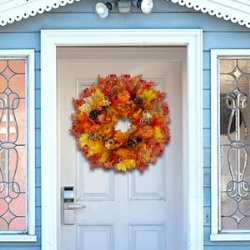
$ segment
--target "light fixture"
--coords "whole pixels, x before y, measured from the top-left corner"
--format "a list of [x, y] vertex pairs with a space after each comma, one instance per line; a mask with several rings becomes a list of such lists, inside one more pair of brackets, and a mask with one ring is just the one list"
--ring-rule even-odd
[[97, 2], [96, 5], [96, 12], [100, 17], [104, 19], [108, 17], [109, 13], [114, 7], [118, 6], [118, 11], [121, 13], [129, 13], [131, 10], [131, 6], [134, 6], [140, 9], [144, 14], [148, 14], [152, 11], [153, 7], [153, 0], [119, 0], [117, 1], [112, 1], [104, 3], [102, 2]]
[[118, 0], [118, 9], [120, 13], [129, 13], [131, 9], [131, 0]]
[[99, 16], [100, 17], [104, 19], [108, 17], [109, 13], [109, 11], [113, 9], [113, 8], [117, 6], [117, 2], [116, 1], [112, 1], [110, 2], [105, 3], [101, 2], [97, 2], [96, 5], [95, 9], [96, 11], [96, 12]]
[[132, 5], [138, 7], [144, 14], [148, 14], [151, 13], [151, 12], [153, 8], [153, 0], [132, 0]]

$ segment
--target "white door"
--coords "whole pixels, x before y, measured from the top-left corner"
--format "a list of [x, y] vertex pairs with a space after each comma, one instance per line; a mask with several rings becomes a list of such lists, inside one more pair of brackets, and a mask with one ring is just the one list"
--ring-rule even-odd
[[[59, 142], [61, 173], [60, 179], [61, 187], [74, 187], [74, 203], [85, 207], [68, 212], [74, 215], [74, 224], [65, 226], [63, 215], [64, 205], [62, 199], [61, 204], [62, 223], [61, 228], [61, 250], [68, 250], [179, 250], [186, 249], [188, 244], [186, 209], [186, 194], [183, 183], [185, 170], [182, 163], [183, 155], [182, 149], [183, 141], [182, 110], [183, 88], [185, 80], [185, 74], [186, 48], [182, 47], [174, 48], [168, 47], [113, 47], [61, 48], [57, 52], [59, 101], [58, 99], [59, 119]], [[111, 170], [107, 171], [100, 168], [90, 170], [89, 165], [82, 154], [77, 148], [74, 137], [68, 132], [71, 127], [71, 115], [74, 111], [71, 100], [78, 97], [79, 92], [97, 80], [98, 75], [105, 77], [110, 74], [128, 74], [132, 76], [141, 74], [143, 79], [154, 81], [157, 89], [167, 92], [167, 102], [169, 103], [171, 122], [170, 126], [171, 140], [164, 150], [164, 154], [158, 159], [156, 164], [152, 164], [142, 174], [138, 171], [123, 173], [118, 173]]]

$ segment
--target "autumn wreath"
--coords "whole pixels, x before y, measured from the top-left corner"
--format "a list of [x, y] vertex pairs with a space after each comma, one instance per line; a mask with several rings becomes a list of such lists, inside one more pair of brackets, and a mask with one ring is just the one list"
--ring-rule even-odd
[[[90, 88], [85, 88], [80, 94], [80, 99], [73, 99], [75, 111], [72, 115], [73, 123], [70, 131], [77, 138], [77, 142], [84, 154], [89, 160], [91, 164], [91, 168], [98, 166], [108, 169], [112, 168], [118, 171], [122, 171], [131, 170], [137, 168], [142, 172], [149, 162], [155, 162], [158, 155], [162, 154], [164, 148], [164, 144], [168, 142], [170, 138], [168, 124], [170, 121], [168, 114], [169, 111], [167, 102], [163, 102], [163, 99], [166, 94], [162, 92], [154, 90], [154, 83], [141, 79], [141, 76], [130, 77], [130, 75], [124, 75], [118, 76], [114, 75], [110, 75], [104, 78], [98, 76], [98, 82], [92, 84]], [[115, 130], [115, 126], [118, 119], [126, 119], [127, 117], [132, 123], [126, 132]]]

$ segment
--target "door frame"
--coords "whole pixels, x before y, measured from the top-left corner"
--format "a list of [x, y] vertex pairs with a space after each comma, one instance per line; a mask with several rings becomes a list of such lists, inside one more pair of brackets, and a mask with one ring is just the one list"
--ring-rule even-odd
[[169, 30], [165, 29], [143, 30], [41, 30], [41, 153], [42, 217], [42, 250], [58, 250], [58, 242], [60, 239], [60, 205], [61, 201], [60, 180], [60, 168], [58, 162], [58, 149], [57, 145], [58, 141], [57, 133], [57, 86], [56, 82], [57, 78], [56, 49], [59, 46], [186, 46], [187, 50], [187, 84], [185, 88], [183, 99], [183, 106], [185, 110], [183, 118], [185, 130], [183, 131], [185, 135], [184, 142], [185, 153], [184, 157], [187, 168], [186, 177], [187, 175], [188, 195], [187, 213], [188, 215], [188, 250], [203, 249], [203, 115], [203, 90], [202, 67], [203, 63], [202, 56], [202, 30]]

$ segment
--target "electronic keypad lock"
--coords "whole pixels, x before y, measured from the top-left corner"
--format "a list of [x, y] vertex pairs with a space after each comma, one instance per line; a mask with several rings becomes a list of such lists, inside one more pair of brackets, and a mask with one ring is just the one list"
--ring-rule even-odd
[[63, 224], [66, 225], [74, 225], [75, 223], [75, 210], [84, 208], [86, 207], [80, 204], [75, 204], [74, 201], [75, 201], [74, 188], [73, 186], [64, 186], [62, 190], [63, 209]]

